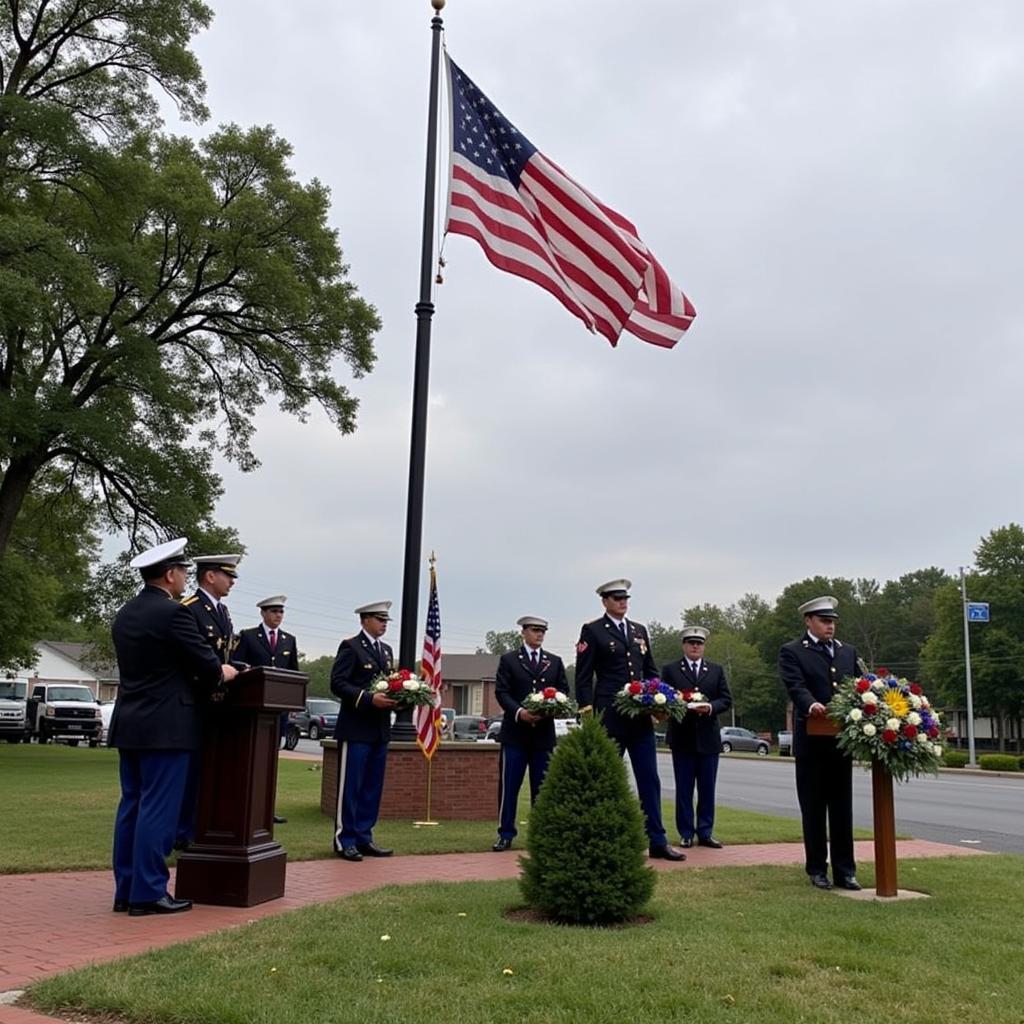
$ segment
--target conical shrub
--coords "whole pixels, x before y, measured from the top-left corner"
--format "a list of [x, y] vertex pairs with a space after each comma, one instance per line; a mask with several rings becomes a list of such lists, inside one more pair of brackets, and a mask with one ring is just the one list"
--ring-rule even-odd
[[527, 842], [528, 859], [524, 859], [520, 887], [531, 908], [558, 922], [581, 924], [606, 924], [624, 921], [638, 914], [654, 891], [654, 872], [646, 863], [647, 842], [641, 809], [628, 784], [625, 766], [616, 746], [596, 719], [585, 715], [581, 726], [560, 740], [530, 818]]

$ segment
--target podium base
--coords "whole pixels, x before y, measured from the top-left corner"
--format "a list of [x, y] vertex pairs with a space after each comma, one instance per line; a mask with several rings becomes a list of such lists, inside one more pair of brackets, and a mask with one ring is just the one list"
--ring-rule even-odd
[[286, 852], [279, 843], [274, 842], [259, 847], [240, 851], [222, 852], [215, 848], [192, 847], [181, 854], [176, 867], [175, 898], [192, 900], [197, 903], [224, 906], [248, 907], [282, 897], [285, 890]]
[[884, 903], [892, 903], [911, 900], [931, 898], [930, 894], [918, 891], [903, 889], [898, 889], [895, 895], [887, 896], [878, 895], [876, 889], [866, 888], [859, 891], [850, 891], [837, 888], [833, 890], [834, 893], [848, 899]]

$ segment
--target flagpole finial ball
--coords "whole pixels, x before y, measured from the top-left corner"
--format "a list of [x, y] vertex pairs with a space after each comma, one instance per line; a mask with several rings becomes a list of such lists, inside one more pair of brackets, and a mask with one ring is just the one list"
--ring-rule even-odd
[[445, 6], [446, 0], [431, 0], [431, 6], [436, 12], [440, 12]]

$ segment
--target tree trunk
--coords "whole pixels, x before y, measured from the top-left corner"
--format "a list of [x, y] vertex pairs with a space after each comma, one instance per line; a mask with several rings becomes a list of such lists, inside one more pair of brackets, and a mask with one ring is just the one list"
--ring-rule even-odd
[[0, 482], [0, 559], [4, 556], [16, 521], [40, 464], [35, 457], [16, 457], [11, 461]]

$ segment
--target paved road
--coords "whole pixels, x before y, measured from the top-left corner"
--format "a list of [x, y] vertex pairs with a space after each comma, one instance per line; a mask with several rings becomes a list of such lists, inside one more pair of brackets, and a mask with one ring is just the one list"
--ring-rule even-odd
[[[936, 778], [926, 776], [895, 787], [896, 825], [898, 834], [950, 844], [961, 844], [988, 851], [1024, 853], [1024, 778], [1002, 778], [985, 774], [943, 772]], [[719, 804], [788, 817], [799, 818], [792, 759], [721, 757], [717, 792]], [[870, 773], [856, 768], [854, 772], [854, 823], [868, 828], [872, 826]], [[658, 759], [664, 798], [669, 800], [675, 794], [670, 755], [661, 752]], [[319, 755], [321, 750], [318, 742], [301, 739], [296, 751]]]
[[[1024, 853], [1024, 779], [1004, 778], [979, 774], [942, 773], [936, 778], [928, 776], [895, 786], [896, 824], [898, 833], [940, 842], [969, 845], [981, 850]], [[719, 804], [790, 817], [799, 817], [791, 759], [771, 759], [764, 760], [725, 756], [721, 757], [717, 791]], [[872, 827], [870, 773], [856, 768], [854, 772], [854, 820], [857, 825]], [[670, 759], [667, 754], [658, 755], [664, 797], [675, 793]]]

